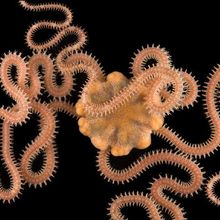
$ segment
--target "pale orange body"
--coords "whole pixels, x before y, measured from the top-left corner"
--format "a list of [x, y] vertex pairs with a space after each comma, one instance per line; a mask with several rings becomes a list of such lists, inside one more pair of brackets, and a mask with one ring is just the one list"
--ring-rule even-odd
[[[87, 40], [84, 30], [72, 24], [73, 17], [70, 9], [60, 4], [35, 4], [29, 3], [25, 0], [19, 0], [20, 5], [27, 10], [34, 11], [56, 10], [62, 12], [66, 18], [62, 22], [48, 21], [40, 21], [32, 25], [28, 30], [25, 41], [33, 52], [32, 56], [24, 58], [16, 52], [7, 54], [1, 59], [0, 70], [0, 77], [3, 90], [17, 103], [12, 107], [0, 106], [0, 117], [3, 121], [1, 133], [2, 141], [2, 159], [10, 176], [11, 186], [8, 190], [0, 185], [0, 197], [2, 201], [10, 202], [19, 196], [24, 182], [31, 186], [41, 186], [51, 180], [57, 168], [57, 159], [56, 144], [54, 140], [57, 127], [56, 112], [62, 111], [71, 116], [79, 116], [78, 123], [80, 132], [91, 139], [92, 144], [98, 149], [97, 165], [100, 173], [110, 182], [123, 183], [128, 182], [140, 175], [143, 171], [161, 163], [177, 166], [189, 174], [190, 180], [185, 182], [167, 174], [153, 180], [148, 193], [144, 194], [139, 192], [122, 194], [113, 199], [108, 210], [112, 220], [124, 220], [121, 211], [122, 206], [138, 205], [144, 208], [151, 218], [155, 220], [162, 219], [161, 209], [166, 209], [172, 218], [176, 220], [184, 220], [185, 216], [183, 208], [174, 200], [162, 193], [164, 189], [171, 191], [179, 196], [184, 197], [192, 196], [200, 190], [204, 180], [204, 172], [195, 158], [207, 157], [217, 149], [220, 143], [220, 124], [219, 115], [216, 105], [216, 91], [219, 86], [220, 78], [220, 67], [216, 68], [210, 76], [204, 91], [205, 112], [211, 128], [211, 134], [208, 140], [202, 143], [194, 144], [189, 143], [166, 124], [166, 116], [170, 114], [177, 109], [193, 106], [198, 95], [198, 86], [196, 80], [186, 71], [179, 70], [172, 66], [169, 54], [162, 48], [153, 46], [144, 48], [136, 53], [133, 59], [131, 70], [132, 76], [129, 80], [121, 73], [115, 72], [105, 75], [95, 58], [81, 51]], [[21, 125], [27, 121], [33, 113], [39, 116], [40, 131], [37, 137], [26, 146], [20, 158], [15, 158], [13, 151], [13, 126]], [[144, 155], [125, 169], [117, 170], [110, 164], [110, 155], [117, 156], [125, 156], [132, 152], [132, 148], [141, 149], [147, 149]], [[73, 89], [73, 82], [75, 74], [86, 72], [88, 79], [82, 89], [80, 98], [76, 104], [68, 101]], [[215, 205], [220, 205], [219, 197], [214, 192], [215, 184], [220, 181], [220, 175], [217, 173], [208, 180], [206, 187], [207, 196]], [[156, 135], [164, 139], [177, 150], [155, 150], [150, 148], [152, 135]], [[66, 36], [73, 34], [77, 40], [63, 49], [54, 57], [47, 52], [55, 46]], [[47, 27], [55, 30], [56, 34], [47, 41], [38, 43], [33, 40], [37, 31]], [[45, 154], [45, 160], [41, 170], [34, 173], [31, 167], [34, 160], [41, 151]], [[17, 77], [14, 81], [9, 74], [13, 65], [17, 68]], [[42, 92], [46, 92], [50, 99], [48, 103], [42, 102], [40, 97]], [[62, 85], [57, 85], [54, 79], [57, 74], [61, 74], [63, 80]], [[152, 66], [146, 65], [150, 58], [156, 60], [156, 65]], [[43, 76], [39, 75], [38, 67], [43, 66]]]

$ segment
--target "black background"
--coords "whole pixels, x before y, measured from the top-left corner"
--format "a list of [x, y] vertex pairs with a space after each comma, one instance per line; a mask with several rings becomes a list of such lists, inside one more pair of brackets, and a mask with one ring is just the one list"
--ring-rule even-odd
[[[83, 27], [88, 32], [89, 40], [86, 50], [97, 57], [107, 73], [116, 70], [120, 71], [127, 75], [129, 71], [129, 63], [134, 53], [143, 46], [155, 44], [166, 48], [169, 52], [176, 67], [186, 69], [194, 74], [199, 81], [200, 85], [204, 85], [208, 75], [216, 64], [220, 62], [220, 44], [219, 19], [217, 11], [218, 7], [210, 2], [206, 3], [200, 3], [195, 6], [185, 1], [178, 1], [178, 3], [162, 3], [158, 1], [121, 1], [106, 1], [64, 0], [63, 2], [74, 11], [74, 23]], [[106, 212], [107, 204], [114, 195], [123, 192], [137, 190], [147, 192], [147, 188], [153, 177], [158, 177], [159, 174], [172, 173], [184, 179], [185, 175], [177, 169], [167, 166], [159, 166], [148, 171], [132, 183], [122, 186], [112, 185], [99, 176], [95, 166], [96, 151], [88, 139], [79, 133], [76, 121], [61, 113], [57, 115], [60, 120], [60, 132], [57, 137], [57, 142], [59, 154], [59, 167], [53, 181], [41, 189], [25, 188], [21, 197], [12, 204], [0, 204], [0, 213], [4, 216], [14, 214], [25, 216], [27, 210], [32, 211], [36, 216], [46, 214], [62, 214], [62, 219], [90, 219], [103, 220], [107, 219]], [[15, 0], [1, 2], [0, 11], [1, 39], [0, 44], [0, 54], [17, 50], [26, 55], [31, 55], [24, 42], [24, 33], [33, 22], [43, 18], [52, 18], [46, 13], [36, 13], [24, 11]], [[202, 109], [200, 97], [199, 102], [194, 108], [177, 112], [165, 119], [167, 123], [188, 140], [195, 143], [205, 140], [209, 135], [209, 128]], [[203, 189], [198, 195], [188, 199], [181, 198], [170, 195], [185, 207], [186, 217], [193, 220], [200, 219], [210, 219], [215, 220], [220, 219], [220, 209], [209, 203], [205, 196]], [[206, 172], [206, 177], [220, 169], [220, 153], [216, 152], [213, 156], [199, 161]], [[15, 146], [25, 144], [33, 138], [33, 134], [28, 130], [37, 122], [29, 122], [23, 130], [15, 129], [19, 135], [15, 135]], [[128, 212], [129, 219], [138, 220], [147, 219], [142, 210], [137, 208], [123, 210]], [[149, 150], [165, 148], [170, 148], [168, 144], [154, 136], [152, 145]], [[127, 161], [122, 159], [114, 162], [116, 163], [127, 165]], [[131, 160], [139, 154], [135, 152], [129, 157]], [[56, 13], [48, 13], [56, 18]], [[15, 149], [16, 153], [20, 151]]]

